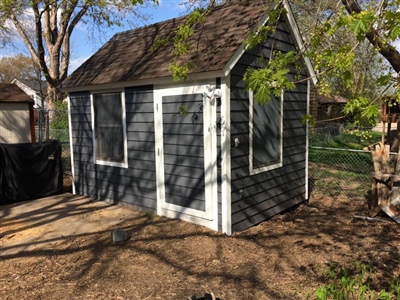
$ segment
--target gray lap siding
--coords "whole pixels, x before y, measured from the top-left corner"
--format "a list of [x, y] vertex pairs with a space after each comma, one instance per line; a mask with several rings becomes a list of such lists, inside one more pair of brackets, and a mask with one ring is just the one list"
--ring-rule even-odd
[[[202, 94], [165, 96], [162, 98], [163, 105], [163, 140], [165, 191], [166, 202], [172, 204], [194, 209], [201, 211], [205, 211], [205, 186], [203, 134], [203, 115], [202, 108], [203, 98]], [[187, 113], [179, 114], [179, 108], [184, 105]]]
[[[294, 45], [290, 38], [285, 25], [281, 24], [279, 28], [278, 39], [270, 39], [259, 49], [246, 52], [241, 58], [231, 72], [231, 138], [232, 142], [231, 159], [231, 180], [232, 190], [231, 194], [232, 222], [232, 231], [239, 231], [263, 221], [284, 210], [305, 200], [306, 172], [306, 129], [301, 119], [307, 112], [307, 82], [299, 83], [295, 89], [284, 93], [283, 110], [283, 159], [281, 167], [254, 175], [250, 175], [249, 168], [249, 95], [244, 89], [243, 75], [249, 65], [257, 67], [258, 63], [257, 59], [261, 55], [269, 55], [271, 45], [284, 51], [295, 50]], [[237, 148], [232, 144], [236, 137], [241, 142]]]
[[94, 164], [93, 155], [92, 123], [90, 96], [90, 92], [70, 93], [71, 127], [74, 163], [74, 181], [76, 193], [86, 195], [97, 199], [106, 200], [106, 199], [142, 208], [148, 210], [156, 210], [157, 199], [156, 186], [155, 158], [154, 118], [153, 91], [153, 86], [125, 88], [125, 101], [126, 117], [128, 164], [128, 168], [124, 168]]

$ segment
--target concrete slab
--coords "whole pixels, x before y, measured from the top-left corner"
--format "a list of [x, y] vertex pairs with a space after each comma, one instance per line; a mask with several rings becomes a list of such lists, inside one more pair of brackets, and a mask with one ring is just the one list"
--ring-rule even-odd
[[[383, 124], [382, 122], [381, 122], [376, 125], [376, 126], [372, 128], [372, 131], [381, 132], [382, 132]], [[397, 128], [397, 123], [391, 123], [391, 130], [396, 130]], [[385, 134], [387, 131], [388, 125], [386, 122], [385, 127]]]
[[50, 249], [52, 245], [72, 236], [97, 232], [107, 230], [127, 219], [139, 214], [139, 212], [124, 206], [116, 205], [112, 205], [103, 201], [92, 201], [88, 198], [67, 193], [35, 200], [22, 202], [0, 206], [0, 257], [26, 251], [41, 249]]

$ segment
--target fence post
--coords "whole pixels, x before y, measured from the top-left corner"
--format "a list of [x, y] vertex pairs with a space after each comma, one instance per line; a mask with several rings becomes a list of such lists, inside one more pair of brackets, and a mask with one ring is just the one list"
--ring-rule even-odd
[[46, 140], [49, 140], [50, 132], [50, 111], [48, 110], [46, 110], [46, 125], [45, 127], [46, 131], [45, 136], [46, 134]]
[[39, 109], [38, 112], [38, 122], [39, 120], [38, 125], [38, 142], [41, 142], [42, 140], [42, 128], [43, 124], [42, 124], [43, 122], [42, 117], [43, 119], [42, 113], [42, 109]]

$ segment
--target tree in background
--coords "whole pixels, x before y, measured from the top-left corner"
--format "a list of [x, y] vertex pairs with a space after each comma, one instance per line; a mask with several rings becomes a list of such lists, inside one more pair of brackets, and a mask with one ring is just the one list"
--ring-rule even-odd
[[[268, 24], [260, 29], [247, 39], [246, 47], [251, 47], [260, 43], [275, 29], [274, 24], [286, 12], [284, 3], [290, 2], [302, 31], [305, 47], [302, 52], [312, 59], [320, 84], [320, 88], [329, 92], [333, 85], [355, 95], [373, 80], [378, 82], [381, 87], [381, 93], [390, 84], [399, 85], [399, 79], [392, 76], [393, 70], [399, 75], [400, 69], [400, 54], [394, 46], [393, 42], [400, 39], [400, 0], [376, 0], [370, 1], [358, 0], [280, 0], [275, 8], [269, 12]], [[249, 88], [256, 89], [262, 86], [252, 86], [251, 82], [267, 86], [264, 100], [268, 100], [271, 83], [271, 79], [265, 69], [278, 67], [287, 68], [298, 59], [291, 54], [285, 55], [281, 53], [270, 59], [266, 64], [264, 69], [257, 70], [247, 77]], [[192, 27], [204, 21], [207, 16], [207, 9], [226, 1], [207, 0], [189, 0], [190, 5], [197, 4], [199, 8], [195, 10], [185, 24], [176, 30], [177, 36], [174, 41], [178, 52], [190, 32]], [[253, 1], [259, 1], [260, 5], [264, 9], [272, 3], [260, 0]], [[377, 53], [386, 60], [390, 68], [385, 67]], [[170, 68], [178, 73], [183, 69], [175, 68]], [[277, 85], [278, 93], [284, 85]], [[183, 54], [190, 50], [183, 47]], [[282, 73], [282, 77], [286, 77], [287, 73]]]
[[[388, 92], [394, 93], [393, 88], [387, 88], [392, 83], [388, 81], [383, 83], [382, 79], [392, 79], [389, 73], [393, 73], [393, 69], [374, 45], [363, 35], [373, 21], [365, 17], [357, 16], [354, 12], [350, 17], [342, 1], [316, 1], [292, 1], [292, 6], [307, 47], [307, 54], [312, 60], [319, 75], [319, 91], [330, 96], [339, 95], [350, 100], [345, 108], [344, 112], [347, 117], [347, 121], [352, 120], [357, 127], [374, 126], [376, 122], [381, 96]], [[377, 6], [364, 6], [363, 15], [369, 15]], [[378, 18], [372, 27], [378, 28], [378, 23], [383, 21]], [[387, 42], [395, 40], [396, 34], [391, 38], [384, 37]], [[399, 23], [393, 22], [390, 26], [396, 27]], [[377, 1], [372, 4], [379, 6]], [[394, 5], [391, 9], [395, 9]]]
[[15, 56], [4, 57], [0, 58], [0, 83], [11, 83], [13, 79], [19, 79], [31, 81], [38, 81], [42, 80], [40, 66], [34, 62], [32, 58], [29, 57], [22, 54], [19, 54]]
[[[35, 64], [38, 64], [48, 85], [47, 95], [49, 108], [54, 108], [53, 102], [61, 100], [60, 86], [67, 76], [70, 62], [71, 48], [71, 36], [79, 22], [100, 29], [112, 26], [120, 26], [125, 17], [130, 14], [135, 16], [135, 6], [142, 4], [147, 0], [124, 0], [120, 1], [114, 0], [90, 0], [85, 1], [73, 0], [65, 0], [27, 1], [1, 0], [0, 5], [0, 37], [9, 41], [14, 29], [25, 44]], [[12, 29], [3, 24], [12, 24]], [[157, 3], [157, 0], [147, 1]]]
[[[388, 93], [395, 94], [400, 103], [400, 53], [392, 44], [400, 39], [400, 0], [279, 0], [274, 9], [269, 10], [267, 24], [249, 36], [245, 44], [246, 48], [251, 48], [263, 42], [274, 33], [277, 22], [286, 12], [287, 3], [291, 6], [303, 35], [304, 48], [299, 50], [312, 60], [318, 79], [318, 90], [324, 94], [332, 95], [339, 94], [350, 99], [343, 112], [350, 116], [357, 127], [375, 125], [379, 112], [381, 97]], [[280, 94], [282, 90], [292, 89], [294, 85], [288, 75], [301, 57], [295, 53], [281, 53], [276, 50], [260, 69], [248, 69], [244, 78], [247, 88], [257, 92], [256, 100], [262, 103], [269, 101], [271, 93]], [[191, 65], [180, 64], [179, 58], [188, 54], [191, 50], [185, 42], [193, 31], [193, 27], [205, 20], [209, 9], [225, 1], [208, 0], [189, 0], [189, 4], [198, 6], [185, 23], [177, 28], [174, 41], [176, 58], [169, 68], [175, 79], [185, 79]], [[271, 5], [269, 1], [253, 0], [260, 2], [260, 9], [265, 9]], [[305, 117], [310, 121], [310, 115]]]

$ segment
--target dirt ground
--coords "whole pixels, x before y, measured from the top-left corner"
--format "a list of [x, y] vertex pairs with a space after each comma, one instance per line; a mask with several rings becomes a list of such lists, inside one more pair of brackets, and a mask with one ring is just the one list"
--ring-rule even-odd
[[[330, 264], [344, 268], [351, 268], [355, 262], [366, 263], [374, 268], [371, 287], [378, 291], [387, 287], [389, 280], [400, 273], [400, 225], [390, 220], [374, 222], [354, 218], [355, 215], [367, 215], [367, 207], [364, 199], [327, 199], [313, 196], [309, 203], [264, 222], [243, 232], [228, 236], [182, 221], [157, 216], [123, 207], [95, 203], [87, 199], [80, 203], [78, 208], [69, 202], [67, 211], [56, 210], [53, 206], [46, 207], [48, 214], [25, 214], [26, 223], [7, 214], [7, 206], [0, 207], [2, 211], [0, 241], [3, 249], [0, 255], [0, 299], [187, 299], [195, 295], [199, 297], [212, 291], [218, 299], [314, 299], [314, 289], [327, 282], [324, 274]], [[11, 251], [10, 242], [24, 232], [51, 231], [58, 223], [65, 228], [65, 233], [50, 237], [42, 236], [43, 243], [37, 243], [32, 247]], [[116, 244], [111, 242], [111, 233], [114, 228], [124, 229], [129, 235], [128, 241]], [[75, 232], [68, 215], [73, 215], [94, 231], [78, 225], [80, 231]], [[119, 216], [112, 223], [103, 212], [117, 208]], [[58, 219], [51, 216], [58, 213]]]

